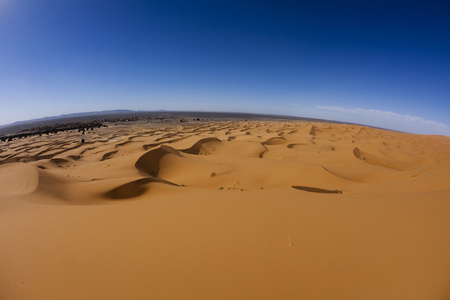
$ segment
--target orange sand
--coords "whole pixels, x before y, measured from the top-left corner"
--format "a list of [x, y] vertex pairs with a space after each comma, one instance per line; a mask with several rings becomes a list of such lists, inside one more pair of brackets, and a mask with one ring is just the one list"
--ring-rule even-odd
[[0, 144], [0, 299], [375, 299], [450, 299], [450, 138], [397, 133], [358, 126], [299, 122], [252, 122], [191, 123], [183, 126], [146, 124], [113, 125], [82, 136], [77, 132], [30, 138]]

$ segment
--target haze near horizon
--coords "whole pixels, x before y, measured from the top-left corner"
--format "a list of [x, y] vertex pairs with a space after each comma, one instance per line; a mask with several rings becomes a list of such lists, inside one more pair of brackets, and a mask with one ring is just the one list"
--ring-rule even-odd
[[450, 135], [449, 117], [450, 97], [450, 5], [448, 1], [378, 1], [374, 3], [355, 1], [189, 1], [108, 1], [0, 0], [0, 69], [1, 124], [30, 119], [70, 113], [124, 108], [134, 110], [192, 110], [266, 113], [327, 119], [363, 124], [414, 133]]

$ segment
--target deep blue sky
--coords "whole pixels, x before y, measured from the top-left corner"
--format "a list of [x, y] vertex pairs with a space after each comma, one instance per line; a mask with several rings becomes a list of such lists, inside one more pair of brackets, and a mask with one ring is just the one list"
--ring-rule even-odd
[[450, 134], [450, 0], [413, 1], [345, 1], [333, 0], [281, 1], [210, 1], [66, 0], [0, 0], [0, 124], [40, 117], [76, 112], [122, 108], [148, 110], [201, 110], [273, 113], [341, 120], [418, 133]]

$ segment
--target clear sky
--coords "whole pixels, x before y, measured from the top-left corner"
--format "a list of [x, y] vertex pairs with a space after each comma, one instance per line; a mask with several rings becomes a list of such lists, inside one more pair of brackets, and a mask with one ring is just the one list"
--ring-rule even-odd
[[321, 118], [360, 123], [416, 133], [450, 134], [450, 2], [446, 0], [394, 0], [386, 1], [308, 0], [304, 1], [228, 0], [141, 1], [137, 0], [0, 0], [0, 124], [68, 113], [115, 109], [154, 110], [193, 110], [268, 113]]

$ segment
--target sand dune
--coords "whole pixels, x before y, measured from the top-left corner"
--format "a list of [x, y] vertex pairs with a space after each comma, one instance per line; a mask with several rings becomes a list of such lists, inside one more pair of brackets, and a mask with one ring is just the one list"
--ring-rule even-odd
[[98, 128], [83, 135], [74, 131], [11, 141], [0, 144], [0, 299], [327, 299], [449, 299], [450, 292], [450, 137], [405, 134], [354, 125], [297, 122], [273, 122], [259, 121], [239, 122], [220, 121], [177, 124], [160, 124], [138, 123]]
[[20, 163], [12, 163], [10, 164], [0, 165], [0, 190], [2, 194], [6, 195], [29, 194], [35, 191], [38, 186], [39, 180], [39, 173], [36, 167], [28, 164]]
[[386, 158], [383, 159], [369, 153], [367, 153], [361, 150], [357, 147], [355, 147], [353, 151], [355, 157], [375, 166], [380, 166], [388, 168], [390, 168], [398, 170], [404, 170], [408, 167], [399, 161], [396, 161], [392, 159]]
[[162, 145], [159, 148], [151, 150], [140, 157], [136, 162], [135, 167], [144, 175], [157, 176], [160, 168], [160, 161], [162, 157], [168, 154], [171, 154], [180, 156], [179, 151], [168, 146]]

